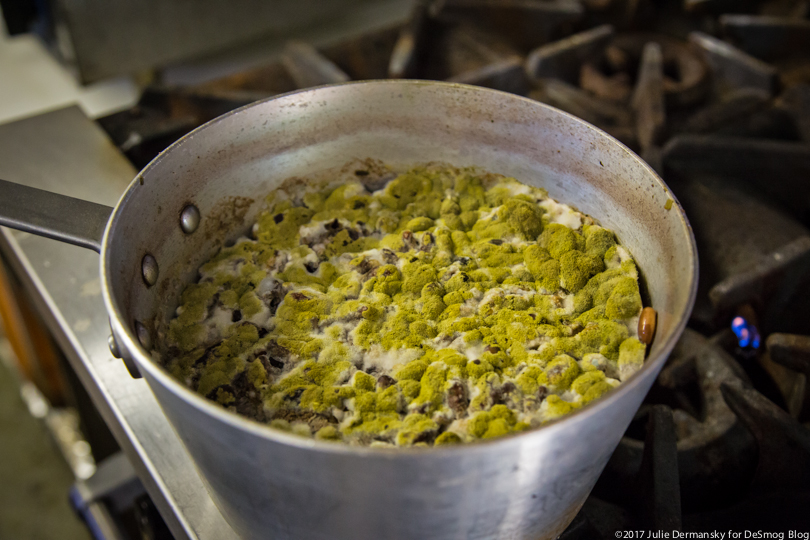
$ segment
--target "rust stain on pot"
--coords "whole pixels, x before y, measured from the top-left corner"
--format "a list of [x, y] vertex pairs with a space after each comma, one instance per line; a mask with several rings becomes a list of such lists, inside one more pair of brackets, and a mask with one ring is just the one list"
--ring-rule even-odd
[[204, 227], [205, 239], [209, 240], [216, 237], [223, 238], [228, 234], [241, 228], [244, 223], [245, 216], [253, 203], [254, 199], [246, 197], [236, 196], [231, 196], [224, 199], [215, 205], [206, 218]]

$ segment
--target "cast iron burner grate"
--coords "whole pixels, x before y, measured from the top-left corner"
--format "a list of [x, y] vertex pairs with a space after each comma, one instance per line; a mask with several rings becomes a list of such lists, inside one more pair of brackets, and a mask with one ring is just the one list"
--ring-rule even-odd
[[278, 62], [192, 87], [149, 87], [136, 107], [98, 121], [138, 169], [176, 139], [210, 119], [246, 103], [299, 88], [348, 80], [409, 77], [464, 82], [516, 93], [554, 105], [599, 126], [641, 154], [662, 175], [684, 207], [695, 231], [701, 265], [698, 298], [689, 326], [577, 518], [563, 535], [564, 539], [615, 538], [616, 530], [751, 531], [810, 530], [810, 432], [804, 423], [810, 417], [810, 322], [810, 23], [809, 0], [419, 0], [408, 22], [319, 49], [304, 43], [289, 43]]

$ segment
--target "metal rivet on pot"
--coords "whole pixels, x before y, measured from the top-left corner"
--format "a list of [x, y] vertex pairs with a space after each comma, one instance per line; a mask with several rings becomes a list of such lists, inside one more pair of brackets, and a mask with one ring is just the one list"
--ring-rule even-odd
[[147, 286], [151, 287], [158, 281], [159, 270], [157, 262], [153, 256], [147, 253], [142, 260], [142, 277]]
[[142, 347], [148, 351], [152, 350], [152, 341], [150, 333], [146, 326], [136, 320], [135, 324], [137, 337]]
[[182, 230], [187, 234], [191, 234], [198, 228], [200, 221], [200, 213], [197, 207], [193, 205], [187, 205], [182, 211], [180, 217], [180, 222]]
[[119, 359], [121, 358], [120, 350], [114, 336], [111, 334], [108, 338], [108, 343], [109, 349], [114, 358]]

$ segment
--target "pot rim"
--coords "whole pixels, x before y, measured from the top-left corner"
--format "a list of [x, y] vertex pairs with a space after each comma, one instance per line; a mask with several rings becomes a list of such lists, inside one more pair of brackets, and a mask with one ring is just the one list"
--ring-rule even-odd
[[[120, 340], [124, 350], [129, 352], [139, 367], [188, 404], [231, 426], [276, 443], [319, 452], [391, 459], [408, 459], [484, 451], [497, 446], [513, 444], [518, 438], [547, 437], [568, 425], [585, 422], [604, 408], [610, 407], [632, 388], [642, 384], [647, 373], [661, 367], [684, 331], [695, 302], [697, 293], [699, 261], [693, 229], [679, 201], [656, 171], [625, 145], [604, 131], [567, 112], [523, 96], [493, 89], [451, 82], [401, 79], [396, 80], [382, 79], [330, 84], [296, 90], [257, 101], [235, 109], [209, 121], [183, 136], [158, 155], [138, 173], [122, 195], [115, 207], [104, 231], [100, 260], [100, 274], [103, 298], [115, 336]], [[457, 445], [405, 448], [364, 447], [300, 437], [229, 411], [200, 395], [173, 378], [163, 366], [153, 360], [124, 321], [118, 304], [111, 294], [111, 271], [108, 259], [111, 242], [111, 230], [121, 214], [124, 201], [130, 196], [143, 174], [160, 164], [164, 157], [207, 128], [233, 116], [270, 101], [300, 94], [317, 92], [329, 88], [356, 85], [404, 85], [419, 86], [441, 86], [475, 92], [501, 94], [509, 99], [521, 100], [594, 130], [624, 151], [627, 159], [635, 160], [668, 195], [674, 202], [671, 211], [676, 211], [691, 248], [691, 284], [687, 301], [674, 330], [655, 356], [648, 356], [641, 369], [605, 396], [561, 417], [533, 429], [496, 438]]]

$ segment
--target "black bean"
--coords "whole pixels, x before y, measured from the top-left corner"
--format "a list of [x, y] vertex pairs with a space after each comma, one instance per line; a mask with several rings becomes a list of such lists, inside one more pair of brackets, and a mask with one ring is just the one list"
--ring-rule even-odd
[[240, 414], [263, 422], [265, 417], [261, 399], [260, 399], [255, 387], [249, 382], [246, 371], [241, 371], [234, 379], [232, 383], [236, 400], [234, 405], [238, 414]]
[[206, 348], [202, 355], [195, 361], [195, 365], [203, 365], [207, 363], [214, 349], [220, 345], [221, 341]]
[[272, 340], [267, 344], [267, 351], [271, 357], [279, 359], [287, 359], [290, 355], [290, 351], [284, 347], [276, 343], [276, 341]]
[[357, 266], [357, 270], [360, 274], [364, 274], [370, 271], [373, 267], [371, 263], [368, 259], [363, 259]]
[[428, 444], [432, 444], [435, 439], [437, 435], [436, 430], [429, 430], [423, 432], [417, 436], [414, 440], [414, 444], [424, 442]]
[[281, 213], [278, 214], [273, 217], [275, 223], [278, 224], [282, 222], [284, 218], [284, 215]]
[[285, 365], [284, 362], [281, 361], [277, 359], [270, 357], [268, 359], [269, 364], [273, 367], [279, 369], [283, 369]]
[[[272, 419], [282, 419], [291, 423], [296, 422], [306, 422], [314, 432], [327, 425], [337, 423], [337, 419], [332, 414], [323, 414], [309, 411], [292, 410], [288, 409], [276, 411], [273, 415]], [[301, 393], [304, 389], [299, 389]]]
[[398, 258], [394, 252], [388, 249], [383, 249], [382, 252], [382, 256], [385, 262], [391, 264], [395, 264], [398, 260]]
[[238, 309], [237, 309], [232, 312], [232, 319], [231, 317], [232, 322], [238, 322], [242, 320], [242, 312]]
[[468, 401], [465, 387], [458, 382], [454, 382], [449, 389], [448, 392], [447, 402], [449, 407], [455, 412], [458, 417], [462, 416], [466, 412], [468, 405]]
[[271, 314], [275, 314], [276, 309], [283, 299], [286, 293], [280, 283], [276, 282], [273, 288], [268, 295], [264, 298], [267, 303], [268, 301], [268, 306], [271, 312]]

